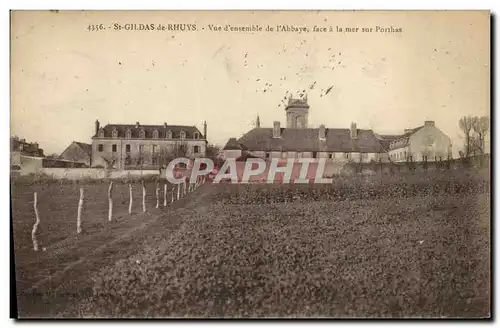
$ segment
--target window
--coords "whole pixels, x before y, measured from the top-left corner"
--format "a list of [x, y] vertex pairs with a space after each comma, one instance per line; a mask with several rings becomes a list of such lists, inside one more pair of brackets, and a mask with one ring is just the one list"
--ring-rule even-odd
[[199, 134], [200, 133], [196, 132], [194, 134], [194, 139], [199, 139]]
[[368, 153], [361, 153], [361, 158], [363, 159], [367, 159], [368, 157]]
[[200, 147], [198, 146], [194, 146], [194, 153], [199, 153], [200, 151]]
[[154, 130], [153, 133], [153, 135], [152, 135], [154, 139], [158, 139], [159, 135], [158, 130]]
[[404, 151], [404, 156], [405, 160], [407, 157], [407, 153], [408, 152]]
[[99, 144], [98, 146], [98, 150], [99, 152], [103, 152], [103, 144]]
[[126, 137], [127, 139], [131, 139], [132, 135], [131, 131], [129, 128], [126, 132]]
[[144, 152], [144, 145], [139, 145], [139, 152], [142, 153]]
[[145, 131], [142, 129], [141, 128], [139, 135], [140, 138], [145, 138]]
[[116, 152], [117, 150], [117, 146], [118, 145], [114, 144], [112, 146], [112, 152]]
[[98, 135], [100, 138], [104, 138], [104, 130], [101, 128], [98, 133]]
[[153, 153], [154, 154], [158, 152], [158, 146], [157, 145], [153, 145], [152, 151]]
[[180, 139], [185, 139], [186, 138], [186, 134], [185, 131], [181, 131], [180, 134]]
[[126, 153], [130, 153], [131, 149], [130, 144], [127, 144], [126, 147]]
[[266, 152], [265, 155], [266, 158], [269, 158], [270, 157], [270, 153], [268, 152]]
[[335, 153], [330, 153], [329, 156], [330, 159], [334, 159], [335, 157]]
[[113, 138], [117, 138], [118, 136], [118, 132], [116, 128], [113, 128], [112, 132], [112, 136]]
[[127, 155], [125, 158], [125, 163], [126, 165], [130, 165], [131, 164], [131, 160], [130, 155]]
[[169, 129], [169, 131], [167, 131], [166, 136], [167, 139], [172, 139], [172, 133]]
[[349, 153], [345, 152], [347, 153], [344, 153], [344, 157], [345, 159], [349, 159]]

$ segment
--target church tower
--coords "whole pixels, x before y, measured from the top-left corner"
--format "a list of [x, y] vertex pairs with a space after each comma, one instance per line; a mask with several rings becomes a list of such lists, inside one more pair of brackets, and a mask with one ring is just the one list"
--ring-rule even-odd
[[296, 99], [290, 98], [287, 105], [285, 109], [286, 113], [287, 121], [287, 128], [307, 128], [308, 124], [308, 116], [309, 106], [307, 102], [307, 97], [301, 99]]

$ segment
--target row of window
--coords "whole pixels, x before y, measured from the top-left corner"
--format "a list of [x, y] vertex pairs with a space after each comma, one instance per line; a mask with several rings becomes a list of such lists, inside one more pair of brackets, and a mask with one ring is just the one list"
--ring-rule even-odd
[[[154, 139], [158, 139], [160, 138], [160, 134], [158, 130], [154, 130], [152, 133], [152, 138]], [[173, 135], [172, 131], [167, 131], [165, 134], [165, 139], [173, 139]], [[139, 138], [143, 139], [146, 138], [146, 131], [144, 130], [140, 130], [139, 133]], [[132, 137], [132, 132], [131, 130], [127, 130], [125, 134], [125, 138], [127, 139], [131, 139]], [[185, 131], [180, 131], [179, 136], [180, 139], [186, 139], [187, 135]], [[115, 129], [112, 132], [112, 138], [118, 138], [118, 131], [119, 130]], [[102, 128], [97, 135], [101, 138], [105, 137], [104, 131]], [[198, 132], [194, 132], [193, 135], [193, 139], [199, 139], [200, 136]]]
[[[411, 152], [401, 151], [403, 152], [394, 153], [390, 154], [391, 159], [394, 160], [407, 160], [411, 161], [413, 160], [417, 160], [417, 158], [415, 158]], [[428, 156], [422, 154], [421, 156], [421, 160], [424, 161], [428, 161]], [[437, 157], [435, 157], [434, 160], [443, 160], [443, 157], [441, 156]]]
[[[338, 156], [341, 156], [337, 158], [341, 158], [348, 159], [352, 158], [352, 153], [346, 152], [341, 155], [341, 153], [328, 153], [327, 156], [321, 155], [325, 153], [317, 152], [282, 152], [281, 154], [281, 158], [322, 158], [320, 157], [331, 159], [335, 159], [337, 155]], [[363, 159], [367, 159], [368, 157], [368, 153], [355, 153], [358, 154]], [[272, 152], [266, 152], [265, 157], [267, 158], [271, 158], [271, 156]]]
[[[159, 146], [157, 145], [153, 145], [152, 148], [152, 153], [158, 153], [159, 151]], [[131, 145], [126, 143], [125, 148], [125, 152], [130, 154], [131, 150]], [[193, 148], [193, 153], [200, 153], [200, 146], [195, 145]], [[103, 152], [104, 150], [104, 145], [102, 144], [98, 144], [97, 147], [98, 152]], [[112, 144], [111, 151], [113, 152], [117, 152], [117, 144]], [[145, 152], [144, 151], [144, 145], [139, 145], [139, 153]]]

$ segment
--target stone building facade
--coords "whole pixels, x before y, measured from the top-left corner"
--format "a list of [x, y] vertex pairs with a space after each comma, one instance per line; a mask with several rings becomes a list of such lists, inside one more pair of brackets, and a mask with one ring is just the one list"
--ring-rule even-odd
[[92, 145], [84, 143], [73, 141], [61, 154], [58, 159], [60, 159], [77, 163], [82, 163], [89, 167], [91, 166], [92, 154]]
[[402, 135], [390, 136], [380, 136], [382, 142], [385, 146], [392, 162], [415, 161], [432, 161], [446, 160], [452, 157], [452, 146], [451, 139], [444, 133], [436, 127], [434, 121], [425, 121], [423, 125], [413, 129], [406, 129]]
[[101, 127], [99, 121], [95, 121], [95, 133], [92, 139], [92, 167], [99, 167], [121, 169], [158, 169], [167, 165], [169, 160], [175, 157], [185, 157], [192, 158], [205, 156], [207, 143], [207, 126], [205, 121], [203, 134], [195, 126], [173, 125], [164, 124], [160, 125], [142, 125], [138, 122], [134, 124], [111, 124]]

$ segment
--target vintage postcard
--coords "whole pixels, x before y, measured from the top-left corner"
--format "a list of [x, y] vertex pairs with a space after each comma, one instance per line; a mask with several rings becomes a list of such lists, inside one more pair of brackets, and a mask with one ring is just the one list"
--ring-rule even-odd
[[13, 317], [24, 318], [491, 318], [490, 69], [490, 11], [73, 11], [53, 10], [49, 11], [11, 11], [11, 134], [11, 225]]

